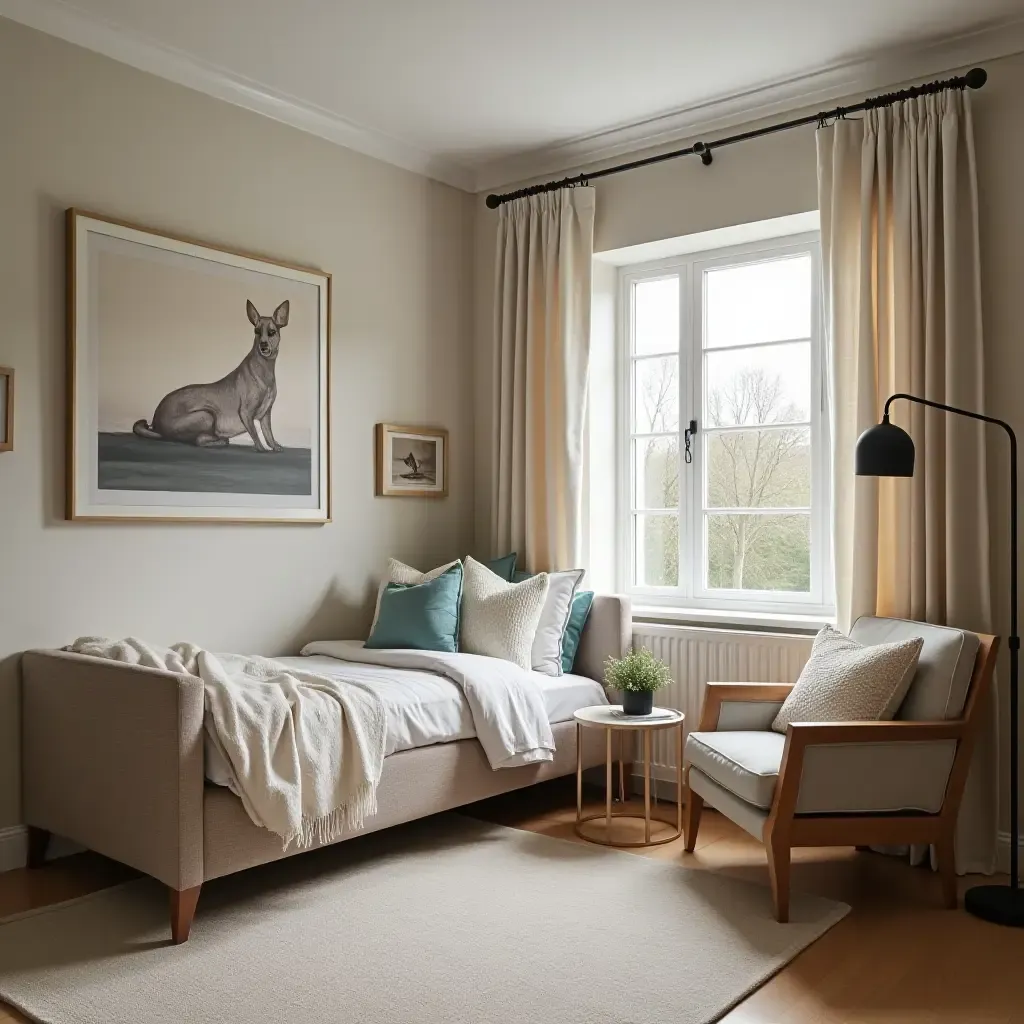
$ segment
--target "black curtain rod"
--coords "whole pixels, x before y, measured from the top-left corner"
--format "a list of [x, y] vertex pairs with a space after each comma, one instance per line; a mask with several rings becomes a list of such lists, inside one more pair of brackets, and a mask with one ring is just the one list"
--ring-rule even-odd
[[984, 68], [974, 68], [964, 75], [869, 98], [853, 106], [841, 107], [726, 137], [710, 143], [696, 142], [689, 147], [566, 178], [527, 187], [505, 194], [489, 194], [486, 199], [487, 208], [495, 209], [507, 202], [524, 197], [577, 186], [584, 186], [597, 179], [692, 154], [699, 155], [704, 166], [712, 163], [712, 151], [725, 146], [812, 124], [822, 126], [831, 120], [842, 118], [851, 113], [886, 107], [905, 100], [950, 90], [979, 89], [985, 85], [988, 76]]

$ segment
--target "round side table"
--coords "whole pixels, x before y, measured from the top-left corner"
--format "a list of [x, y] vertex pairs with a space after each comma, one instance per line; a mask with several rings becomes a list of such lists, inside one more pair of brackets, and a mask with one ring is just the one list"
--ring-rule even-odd
[[[682, 766], [684, 714], [674, 709], [654, 708], [650, 716], [626, 716], [619, 705], [597, 705], [575, 711], [577, 751], [577, 807], [575, 831], [584, 840], [602, 845], [626, 848], [660, 845], [678, 838], [682, 835]], [[651, 750], [653, 733], [668, 729], [676, 729], [677, 790], [675, 831], [671, 831], [671, 823], [655, 819], [670, 827], [670, 834], [651, 837]], [[612, 811], [612, 736], [616, 731], [620, 734], [620, 748], [626, 732], [642, 733], [644, 769], [644, 815]], [[584, 816], [582, 812], [582, 728], [603, 728], [606, 733], [606, 790], [605, 811]], [[644, 821], [644, 841], [619, 841], [611, 838], [612, 818], [626, 818]], [[602, 819], [605, 823], [603, 836], [588, 834], [583, 827], [585, 823]], [[620, 796], [625, 799], [623, 780], [621, 776], [622, 759], [620, 755]]]

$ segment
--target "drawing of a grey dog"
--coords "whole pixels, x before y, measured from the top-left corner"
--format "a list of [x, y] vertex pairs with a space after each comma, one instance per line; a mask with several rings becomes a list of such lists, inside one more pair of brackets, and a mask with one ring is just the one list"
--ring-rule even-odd
[[[280, 330], [289, 324], [289, 300], [283, 301], [270, 316], [261, 316], [251, 301], [246, 302], [248, 317], [254, 328], [254, 340], [251, 350], [234, 370], [216, 382], [205, 384], [189, 384], [167, 394], [158, 404], [150, 424], [142, 418], [134, 423], [133, 433], [142, 438], [180, 442], [201, 447], [226, 446], [232, 437], [248, 433], [258, 452], [283, 451], [273, 436], [271, 413], [277, 394], [275, 367], [280, 341]], [[255, 427], [260, 425], [266, 444]]]

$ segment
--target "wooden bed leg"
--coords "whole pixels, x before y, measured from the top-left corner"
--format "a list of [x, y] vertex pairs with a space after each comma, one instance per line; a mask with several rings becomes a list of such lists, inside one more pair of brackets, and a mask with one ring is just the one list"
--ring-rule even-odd
[[51, 833], [47, 830], [32, 826], [28, 826], [27, 833], [27, 867], [31, 869], [38, 869], [45, 865], [47, 852]]
[[192, 923], [201, 889], [201, 885], [181, 891], [170, 889], [170, 911], [172, 942], [177, 945], [183, 943], [188, 940]]

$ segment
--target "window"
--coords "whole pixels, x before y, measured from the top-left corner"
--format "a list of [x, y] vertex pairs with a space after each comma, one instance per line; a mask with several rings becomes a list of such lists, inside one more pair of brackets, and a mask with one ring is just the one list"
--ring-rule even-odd
[[625, 588], [643, 603], [743, 611], [829, 613], [832, 605], [829, 505], [828, 427], [824, 400], [819, 251], [816, 234], [673, 258], [621, 269], [623, 420], [620, 466], [621, 549], [619, 562]]

